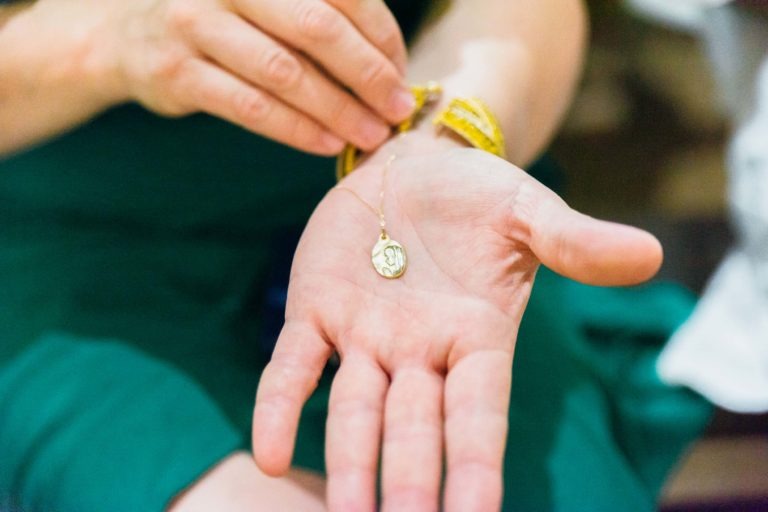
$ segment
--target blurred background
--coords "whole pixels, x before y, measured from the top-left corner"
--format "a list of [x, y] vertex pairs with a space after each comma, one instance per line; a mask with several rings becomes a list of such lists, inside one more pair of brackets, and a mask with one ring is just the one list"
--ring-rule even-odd
[[[553, 155], [566, 171], [565, 196], [571, 205], [594, 216], [627, 222], [647, 228], [658, 236], [665, 247], [666, 259], [659, 279], [674, 279], [699, 294], [733, 239], [726, 209], [725, 153], [731, 128], [723, 111], [709, 61], [696, 35], [638, 13], [619, 0], [591, 0], [590, 5], [592, 24], [592, 45], [580, 91], [561, 134], [554, 146]], [[689, 453], [667, 485], [661, 506], [664, 511], [768, 511], [768, 415], [738, 415], [718, 410], [706, 436]]]

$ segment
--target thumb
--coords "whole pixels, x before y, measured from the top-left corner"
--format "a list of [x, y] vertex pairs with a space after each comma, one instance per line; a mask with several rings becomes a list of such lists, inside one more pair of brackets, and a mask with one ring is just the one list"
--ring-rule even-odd
[[663, 258], [662, 247], [658, 240], [648, 232], [629, 226], [595, 219], [571, 209], [558, 197], [549, 191], [550, 197], [538, 203], [530, 222], [530, 248], [542, 263], [559, 274], [586, 284], [605, 286], [618, 286], [638, 284], [650, 279], [659, 271]]

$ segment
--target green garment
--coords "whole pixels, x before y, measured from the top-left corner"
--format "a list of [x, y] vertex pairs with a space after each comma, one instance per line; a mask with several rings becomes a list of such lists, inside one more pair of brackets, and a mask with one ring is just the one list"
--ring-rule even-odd
[[[176, 493], [233, 450], [248, 447], [254, 390], [267, 357], [258, 349], [264, 289], [275, 261], [274, 241], [286, 230], [301, 226], [332, 181], [332, 161], [302, 155], [202, 115], [177, 121], [158, 118], [136, 107], [122, 107], [53, 142], [0, 163], [0, 511], [160, 511]], [[671, 284], [617, 291], [580, 286], [542, 269], [521, 328], [515, 363], [505, 481], [505, 510], [612, 511], [650, 511], [664, 477], [682, 449], [699, 433], [709, 418], [710, 406], [687, 390], [666, 388], [658, 379], [653, 366], [661, 344], [692, 310], [693, 298]], [[295, 464], [322, 471], [325, 414], [331, 375], [329, 371], [304, 411]]]

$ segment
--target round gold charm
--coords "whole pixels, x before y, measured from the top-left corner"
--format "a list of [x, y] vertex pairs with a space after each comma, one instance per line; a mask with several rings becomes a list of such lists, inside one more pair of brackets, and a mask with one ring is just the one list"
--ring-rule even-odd
[[373, 248], [372, 253], [371, 260], [377, 273], [386, 278], [391, 279], [398, 278], [404, 274], [407, 264], [407, 258], [405, 250], [403, 246], [397, 242], [389, 238], [387, 234], [382, 234]]

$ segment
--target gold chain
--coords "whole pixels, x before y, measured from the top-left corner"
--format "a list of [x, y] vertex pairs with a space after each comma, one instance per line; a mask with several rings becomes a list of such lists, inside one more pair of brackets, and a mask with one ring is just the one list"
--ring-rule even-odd
[[392, 164], [398, 156], [393, 154], [388, 159], [385, 165], [382, 173], [381, 188], [379, 194], [379, 203], [378, 208], [374, 207], [353, 190], [345, 186], [337, 185], [333, 188], [341, 191], [345, 191], [351, 194], [361, 202], [379, 218], [379, 224], [381, 231], [381, 235], [382, 239], [387, 236], [386, 227], [386, 220], [384, 210], [384, 203], [387, 175]]
[[[456, 98], [432, 121], [435, 126], [451, 130], [475, 147], [505, 158], [504, 140], [499, 123], [485, 104], [477, 98]], [[387, 178], [390, 169], [397, 156], [393, 154], [389, 156], [382, 173], [378, 208], [374, 207], [353, 190], [345, 186], [338, 185], [334, 188], [351, 194], [379, 218], [380, 235], [372, 250], [371, 261], [377, 273], [383, 277], [394, 280], [404, 274], [407, 266], [407, 257], [405, 249], [401, 244], [389, 237], [384, 209], [384, 202]], [[412, 116], [398, 127], [401, 136], [411, 129], [422, 117], [426, 106], [437, 101], [440, 97], [442, 90], [441, 86], [435, 82], [430, 82], [425, 85], [412, 87], [416, 107]], [[338, 158], [336, 170], [338, 182], [354, 171], [360, 155], [359, 150], [351, 145], [347, 145]]]
[[381, 185], [378, 208], [374, 207], [353, 190], [345, 186], [338, 185], [334, 188], [351, 194], [375, 214], [379, 219], [380, 234], [372, 249], [371, 256], [371, 261], [376, 272], [383, 277], [390, 279], [400, 278], [405, 273], [407, 266], [407, 257], [405, 249], [401, 244], [389, 237], [384, 209], [384, 205], [387, 177], [392, 164], [396, 159], [397, 155], [390, 155], [382, 172]]
[[[442, 93], [442, 87], [437, 82], [431, 81], [423, 85], [416, 85], [411, 87], [411, 91], [414, 97], [415, 105], [414, 111], [411, 116], [397, 127], [396, 131], [401, 134], [410, 130], [414, 124], [418, 122], [423, 114], [424, 109], [429, 105], [438, 101]], [[360, 151], [355, 146], [348, 144], [338, 156], [336, 166], [336, 175], [337, 181], [340, 181], [354, 170], [361, 155]]]

